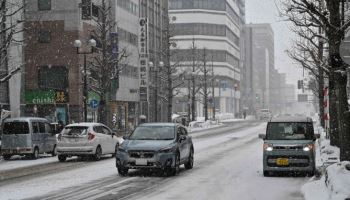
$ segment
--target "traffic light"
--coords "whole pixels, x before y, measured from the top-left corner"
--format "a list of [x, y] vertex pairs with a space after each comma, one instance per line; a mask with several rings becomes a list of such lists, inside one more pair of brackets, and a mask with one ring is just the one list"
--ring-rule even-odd
[[259, 101], [259, 96], [260, 95], [256, 94], [256, 101]]
[[298, 80], [298, 89], [303, 89], [303, 80]]

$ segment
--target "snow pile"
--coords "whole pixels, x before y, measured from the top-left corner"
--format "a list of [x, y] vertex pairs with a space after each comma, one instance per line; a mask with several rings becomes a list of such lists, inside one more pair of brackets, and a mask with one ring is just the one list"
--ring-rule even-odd
[[[343, 200], [350, 197], [350, 166], [350, 162], [340, 162], [339, 157], [340, 152], [338, 147], [331, 146], [329, 140], [325, 138], [326, 134], [325, 134], [324, 130], [320, 129], [321, 137], [318, 141], [317, 147], [316, 164], [317, 168], [322, 171], [324, 175], [319, 179], [315, 177], [313, 178], [307, 183], [302, 187], [302, 192], [304, 196], [305, 200]], [[346, 166], [349, 167], [347, 170]]]
[[306, 200], [344, 200], [350, 197], [350, 162], [346, 161], [346, 162], [337, 163], [330, 166], [326, 168], [326, 172], [324, 176], [319, 180], [315, 180], [311, 179], [311, 181], [302, 187], [302, 192]]
[[215, 121], [207, 120], [207, 121], [203, 122], [205, 121], [193, 121], [189, 123], [188, 131], [191, 132], [203, 130], [217, 127], [224, 125], [217, 122], [219, 121]]

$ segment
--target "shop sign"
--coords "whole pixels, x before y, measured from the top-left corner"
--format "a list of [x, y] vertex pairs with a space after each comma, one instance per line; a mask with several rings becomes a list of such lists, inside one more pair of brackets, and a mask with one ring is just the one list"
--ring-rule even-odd
[[51, 91], [33, 90], [27, 90], [25, 93], [25, 100], [26, 104], [60, 104], [67, 103], [68, 101], [68, 93], [64, 91], [57, 91], [49, 90]]

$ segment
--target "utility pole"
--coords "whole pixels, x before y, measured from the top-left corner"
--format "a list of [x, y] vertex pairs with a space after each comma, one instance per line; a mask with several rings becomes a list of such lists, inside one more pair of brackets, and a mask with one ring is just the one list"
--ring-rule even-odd
[[191, 99], [192, 97], [191, 106], [191, 111], [192, 117], [191, 121], [194, 121], [195, 119], [195, 113], [196, 93], [196, 84], [194, 75], [195, 75], [196, 68], [195, 67], [195, 55], [196, 51], [195, 44], [195, 40], [193, 37], [192, 44], [192, 72], [191, 76], [192, 82], [192, 94]]
[[208, 73], [206, 65], [206, 48], [204, 48], [203, 53], [203, 58], [204, 74], [204, 113], [205, 121], [209, 120], [208, 119], [208, 93], [207, 89], [208, 91], [207, 82], [207, 77]]
[[212, 57], [212, 78], [211, 82], [212, 88], [212, 101], [213, 117], [214, 121], [215, 119], [215, 108], [216, 110], [215, 105], [215, 101], [214, 92], [215, 88], [214, 83], [214, 68], [213, 59], [213, 55]]

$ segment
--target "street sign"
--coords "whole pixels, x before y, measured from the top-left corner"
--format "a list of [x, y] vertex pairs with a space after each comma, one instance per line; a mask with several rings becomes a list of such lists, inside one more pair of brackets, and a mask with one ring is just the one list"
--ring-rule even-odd
[[96, 108], [97, 108], [99, 103], [98, 102], [96, 99], [92, 99], [90, 102], [90, 107], [95, 109]]

